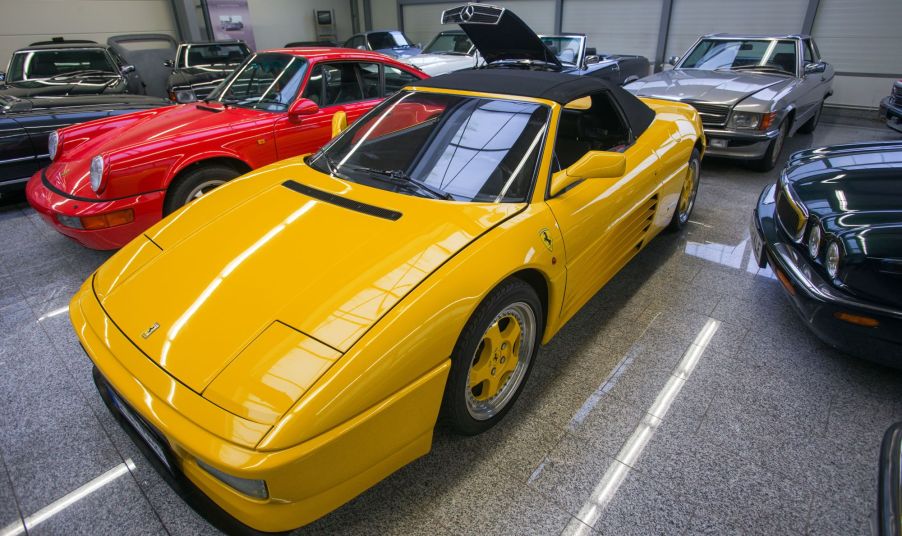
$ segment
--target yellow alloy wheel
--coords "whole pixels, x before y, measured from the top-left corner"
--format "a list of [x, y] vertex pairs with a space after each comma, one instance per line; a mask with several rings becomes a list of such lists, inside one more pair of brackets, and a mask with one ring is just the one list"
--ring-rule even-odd
[[681, 225], [687, 222], [692, 211], [697, 193], [699, 172], [699, 163], [697, 159], [692, 159], [689, 163], [680, 196], [678, 206], [678, 217]]
[[468, 377], [466, 398], [468, 411], [473, 418], [480, 420], [489, 419], [503, 409], [513, 397], [522, 382], [529, 365], [532, 354], [536, 327], [535, 315], [531, 307], [522, 302], [516, 302], [503, 309], [494, 319], [485, 331], [472, 359]]

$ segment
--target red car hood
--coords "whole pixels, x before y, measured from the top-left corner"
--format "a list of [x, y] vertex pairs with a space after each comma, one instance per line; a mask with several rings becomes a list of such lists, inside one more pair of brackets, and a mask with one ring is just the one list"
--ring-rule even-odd
[[[51, 185], [69, 194], [93, 199], [98, 197], [89, 186], [90, 160], [97, 155], [103, 155], [110, 161], [110, 155], [117, 153], [128, 158], [129, 152], [153, 150], [152, 145], [156, 142], [171, 142], [176, 139], [179, 145], [187, 145], [209, 137], [211, 129], [228, 126], [232, 129], [241, 128], [242, 124], [260, 120], [264, 113], [256, 110], [235, 107], [217, 108], [200, 103], [168, 107], [154, 114], [143, 115], [136, 119], [122, 115], [122, 125], [115, 128], [109, 128], [99, 133], [90, 128], [90, 123], [83, 125], [88, 128], [77, 128], [62, 134], [67, 138], [74, 136], [86, 139], [71, 149], [63, 151], [59, 158], [46, 169], [46, 176]], [[115, 172], [117, 163], [111, 162], [107, 173]]]

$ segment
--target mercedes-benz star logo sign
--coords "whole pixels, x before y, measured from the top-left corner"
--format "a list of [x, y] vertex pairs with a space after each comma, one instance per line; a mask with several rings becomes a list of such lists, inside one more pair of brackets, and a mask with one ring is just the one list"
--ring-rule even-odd
[[471, 19], [474, 14], [474, 7], [471, 5], [466, 5], [461, 13], [461, 17], [463, 21], [468, 21]]

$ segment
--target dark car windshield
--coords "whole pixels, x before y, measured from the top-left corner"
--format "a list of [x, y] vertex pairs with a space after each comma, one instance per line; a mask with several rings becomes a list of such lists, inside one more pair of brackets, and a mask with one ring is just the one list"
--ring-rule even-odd
[[423, 49], [423, 53], [462, 55], [467, 55], [474, 52], [474, 48], [468, 37], [463, 34], [440, 34]]
[[34, 79], [45, 79], [89, 71], [111, 73], [117, 72], [105, 51], [99, 48], [86, 49], [35, 50], [18, 52], [13, 55], [7, 75], [8, 81], [13, 82]]
[[378, 50], [413, 46], [403, 33], [399, 31], [391, 31], [389, 32], [374, 32], [367, 35], [370, 45], [373, 50]]
[[303, 80], [307, 64], [306, 59], [288, 54], [272, 53], [262, 53], [249, 56], [245, 62], [228, 76], [209, 96], [208, 100], [220, 101], [224, 104], [270, 111], [285, 111], [296, 96]]
[[581, 41], [580, 37], [560, 36], [540, 36], [541, 41], [549, 48], [562, 63], [574, 64], [579, 60]]
[[250, 53], [249, 49], [243, 44], [193, 44], [184, 46], [180, 51], [180, 56], [176, 62], [179, 67], [227, 66], [240, 64]]
[[775, 72], [795, 75], [797, 58], [795, 42], [791, 40], [761, 39], [702, 39], [688, 54], [679, 68], [709, 70], [745, 70]]
[[357, 182], [414, 195], [475, 202], [522, 202], [526, 200], [533, 182], [549, 115], [548, 107], [537, 103], [424, 92], [403, 91], [383, 103], [352, 126], [320, 152], [307, 160], [317, 170]]

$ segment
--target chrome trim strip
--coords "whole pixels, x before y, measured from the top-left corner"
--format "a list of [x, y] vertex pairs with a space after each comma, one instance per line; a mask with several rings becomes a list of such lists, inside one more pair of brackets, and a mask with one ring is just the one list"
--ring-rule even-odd
[[19, 162], [30, 161], [38, 159], [38, 156], [30, 156], [26, 157], [21, 157], [8, 159], [4, 160], [0, 160], [0, 165], [4, 164], [15, 163]]
[[828, 283], [821, 278], [807, 263], [796, 250], [783, 243], [778, 242], [773, 244], [773, 250], [778, 257], [783, 268], [790, 272], [793, 280], [805, 289], [807, 293], [820, 300], [855, 308], [857, 308], [892, 317], [902, 319], [902, 311], [866, 302], [840, 294]]
[[15, 179], [0, 182], [0, 186], [2, 186], [27, 182], [30, 178], [31, 177], [25, 177], [21, 178]]

